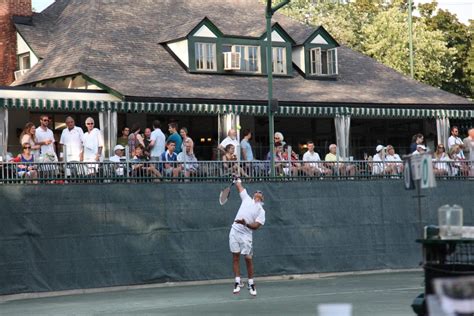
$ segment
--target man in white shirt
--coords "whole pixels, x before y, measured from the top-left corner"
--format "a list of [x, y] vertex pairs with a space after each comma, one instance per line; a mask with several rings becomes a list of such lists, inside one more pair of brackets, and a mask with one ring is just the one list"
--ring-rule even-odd
[[237, 139], [237, 133], [235, 129], [230, 129], [228, 132], [228, 136], [219, 144], [218, 149], [223, 153], [225, 153], [225, 147], [230, 144], [234, 145], [235, 151], [236, 153], [239, 152], [238, 150], [240, 147], [239, 141]]
[[185, 148], [185, 150], [178, 154], [177, 159], [177, 161], [183, 163], [177, 167], [185, 171], [185, 177], [187, 178], [191, 176], [192, 175], [196, 175], [199, 167], [197, 158], [194, 154], [193, 149], [194, 144], [191, 138], [187, 138], [184, 142]]
[[253, 277], [254, 272], [252, 255], [253, 251], [252, 243], [253, 239], [253, 231], [258, 229], [265, 224], [265, 211], [263, 208], [263, 203], [264, 197], [262, 191], [256, 191], [251, 198], [243, 187], [240, 179], [236, 179], [234, 182], [239, 193], [242, 201], [231, 228], [229, 236], [229, 246], [233, 256], [233, 270], [235, 278], [233, 293], [240, 294], [240, 288], [243, 287], [240, 276], [240, 255], [244, 255], [246, 263], [248, 275], [248, 287], [250, 295], [255, 296], [257, 295], [256, 289]]
[[464, 146], [463, 140], [459, 137], [459, 130], [457, 126], [453, 126], [451, 129], [451, 135], [448, 139], [448, 148], [447, 152], [449, 152], [454, 145], [459, 145], [459, 146], [461, 149], [459, 153], [457, 155], [459, 159], [464, 160], [465, 158], [463, 150]]
[[75, 121], [72, 117], [68, 116], [65, 122], [67, 127], [63, 130], [61, 136], [60, 141], [60, 145], [63, 147], [61, 152], [65, 153], [64, 157], [65, 161], [69, 162], [74, 161], [80, 161], [80, 155], [82, 148], [82, 140], [83, 130], [75, 125]]
[[165, 150], [166, 138], [164, 134], [160, 129], [161, 125], [160, 121], [156, 119], [153, 123], [154, 130], [151, 134], [150, 139], [151, 141], [149, 145], [150, 155], [152, 161], [159, 161], [162, 154]]
[[40, 115], [40, 126], [36, 130], [36, 135], [37, 143], [41, 145], [40, 152], [41, 157], [46, 154], [52, 154], [56, 155], [54, 147], [54, 135], [52, 131], [48, 127], [50, 121], [48, 115]]
[[321, 174], [321, 173], [326, 174], [331, 174], [332, 170], [323, 166], [320, 157], [318, 153], [314, 151], [314, 144], [312, 141], [308, 141], [307, 144], [307, 148], [308, 148], [307, 152], [303, 155], [303, 160], [304, 162], [303, 169], [307, 175], [313, 176], [315, 175], [317, 176]]
[[114, 147], [114, 156], [110, 157], [109, 161], [116, 163], [114, 167], [115, 168], [115, 172], [117, 176], [124, 176], [125, 170], [124, 166], [123, 164], [119, 164], [117, 163], [124, 162], [125, 158], [124, 156], [125, 152], [125, 147], [119, 144]]

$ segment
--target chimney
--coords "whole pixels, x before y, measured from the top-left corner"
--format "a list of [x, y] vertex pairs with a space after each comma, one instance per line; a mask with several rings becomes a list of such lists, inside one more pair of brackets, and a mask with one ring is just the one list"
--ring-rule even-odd
[[14, 71], [16, 70], [17, 64], [16, 50], [17, 50], [16, 30], [14, 26], [12, 16], [32, 16], [32, 5], [31, 0], [0, 0], [0, 86], [5, 85], [10, 85], [14, 80]]

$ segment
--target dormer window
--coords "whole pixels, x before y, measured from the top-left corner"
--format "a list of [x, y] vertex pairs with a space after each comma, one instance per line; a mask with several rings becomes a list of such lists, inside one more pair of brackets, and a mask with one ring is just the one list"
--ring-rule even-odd
[[328, 49], [327, 50], [317, 47], [309, 50], [310, 54], [310, 75], [337, 75], [338, 71], [337, 62], [337, 52], [336, 48]]
[[222, 52], [224, 53], [228, 52], [239, 53], [241, 58], [240, 65], [240, 70], [236, 71], [245, 72], [249, 72], [256, 73], [260, 72], [261, 67], [260, 54], [260, 47], [256, 46], [244, 45], [222, 45]]
[[196, 42], [195, 45], [195, 54], [196, 70], [205, 71], [217, 71], [216, 54], [216, 43], [204, 43]]

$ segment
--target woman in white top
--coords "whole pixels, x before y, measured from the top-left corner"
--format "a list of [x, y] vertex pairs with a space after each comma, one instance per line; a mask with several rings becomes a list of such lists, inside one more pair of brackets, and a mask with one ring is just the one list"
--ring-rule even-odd
[[39, 156], [39, 150], [41, 146], [38, 144], [36, 144], [36, 129], [34, 124], [30, 122], [28, 122], [25, 126], [20, 136], [20, 143], [22, 146], [26, 143], [28, 143], [31, 147], [31, 153], [35, 158], [36, 160]]
[[[181, 152], [186, 152], [186, 142], [189, 140], [194, 144], [193, 140], [188, 136], [188, 130], [186, 127], [182, 127], [180, 130], [180, 136], [181, 136], [183, 141], [181, 146], [182, 150]], [[192, 148], [190, 154], [193, 154], [193, 150]]]
[[435, 175], [448, 175], [448, 174], [450, 170], [447, 162], [445, 161], [450, 161], [448, 154], [446, 154], [444, 145], [443, 144], [439, 144], [436, 149], [436, 150], [433, 154], [433, 171]]
[[[104, 141], [99, 129], [94, 127], [94, 121], [92, 117], [88, 117], [85, 122], [87, 130], [82, 136], [82, 140], [83, 146], [81, 154], [81, 161], [88, 162], [97, 162], [101, 161], [103, 146], [104, 148]], [[95, 169], [96, 172], [98, 168], [98, 164], [90, 164], [87, 169]]]

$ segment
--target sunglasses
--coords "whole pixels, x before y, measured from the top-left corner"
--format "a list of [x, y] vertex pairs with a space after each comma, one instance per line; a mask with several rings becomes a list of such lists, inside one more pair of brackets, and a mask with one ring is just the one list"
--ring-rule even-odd
[[47, 119], [44, 119], [41, 121], [45, 122], [49, 122], [51, 120]]
[[86, 123], [86, 125], [94, 125], [94, 123]]
[[23, 147], [23, 149], [31, 149], [31, 147]]

